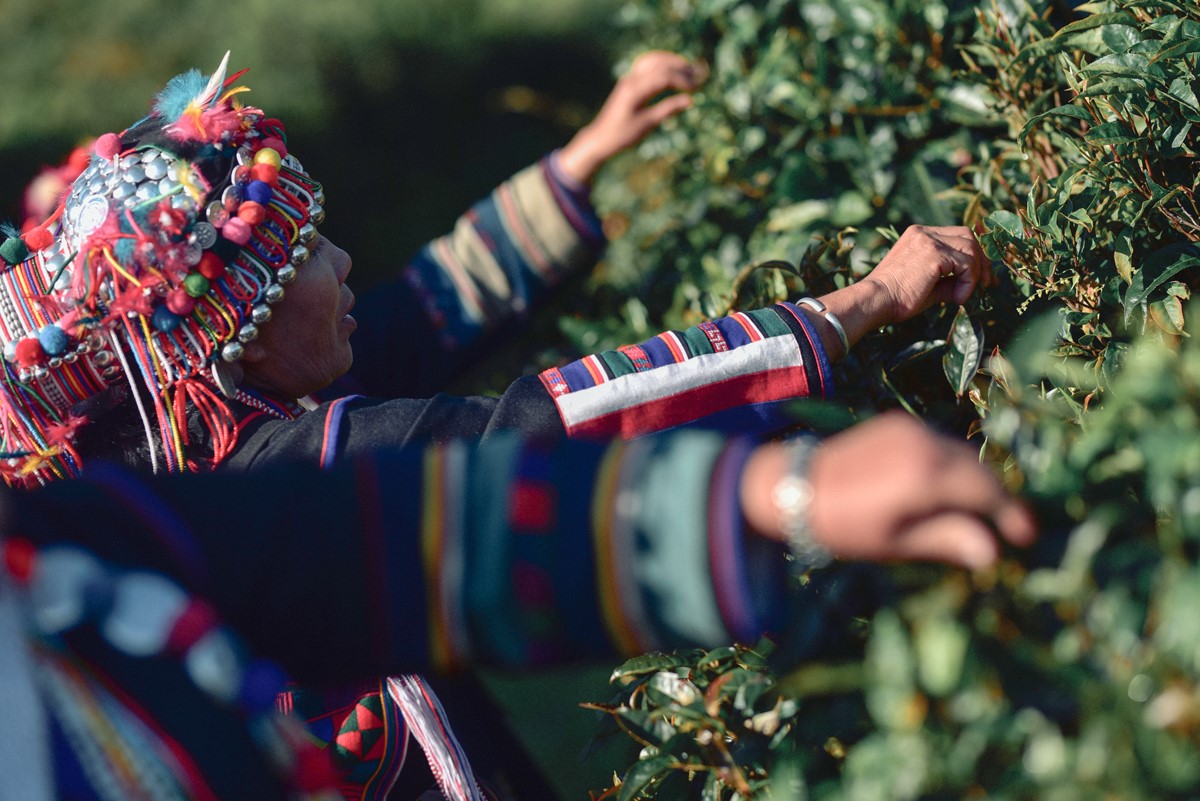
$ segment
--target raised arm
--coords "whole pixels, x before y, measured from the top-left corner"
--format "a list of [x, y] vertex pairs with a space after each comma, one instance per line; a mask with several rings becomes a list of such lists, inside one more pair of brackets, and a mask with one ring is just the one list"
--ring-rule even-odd
[[699, 87], [708, 74], [706, 68], [677, 54], [664, 51], [652, 51], [640, 55], [617, 83], [595, 119], [576, 134], [560, 152], [563, 171], [579, 184], [590, 184], [594, 176], [609, 159], [636, 144], [665, 121], [692, 105], [690, 93]]
[[[964, 302], [977, 287], [990, 280], [983, 253], [967, 228], [930, 228], [911, 226], [873, 272], [862, 281], [821, 297], [812, 307], [804, 300], [736, 314], [680, 331], [668, 331], [644, 342], [599, 353], [541, 373], [541, 380], [555, 404], [565, 430], [572, 436], [634, 436], [690, 423], [747, 433], [771, 432], [790, 422], [784, 404], [797, 397], [829, 397], [833, 392], [832, 364], [872, 328], [908, 319], [937, 302]], [[846, 336], [844, 345], [835, 320]]]
[[[703, 73], [679, 56], [656, 51], [641, 56], [618, 82], [594, 121], [578, 132], [566, 146], [508, 180], [459, 218], [452, 232], [427, 244], [396, 278], [362, 296], [356, 309], [355, 366], [340, 389], [387, 397], [423, 397], [443, 389], [448, 381], [494, 344], [495, 335], [510, 335], [550, 291], [567, 277], [594, 266], [606, 241], [590, 200], [590, 182], [596, 171], [610, 158], [641, 140], [662, 121], [685, 108]], [[651, 100], [667, 91], [680, 92], [652, 104]]]

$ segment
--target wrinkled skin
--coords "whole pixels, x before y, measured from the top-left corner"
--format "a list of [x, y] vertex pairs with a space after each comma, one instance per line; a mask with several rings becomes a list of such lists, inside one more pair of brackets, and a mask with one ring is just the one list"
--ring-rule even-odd
[[349, 370], [353, 361], [353, 351], [349, 339], [357, 324], [348, 313], [354, 305], [354, 294], [345, 283], [352, 266], [350, 255], [320, 235], [308, 261], [299, 267], [297, 279], [287, 287], [283, 301], [274, 306], [272, 320], [263, 326], [257, 339], [247, 344], [245, 355], [241, 361], [245, 384], [281, 397], [299, 398], [326, 387]]

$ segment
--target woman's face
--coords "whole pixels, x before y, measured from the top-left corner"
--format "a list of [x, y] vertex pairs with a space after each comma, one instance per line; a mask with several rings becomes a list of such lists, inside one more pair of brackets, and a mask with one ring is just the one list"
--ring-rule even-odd
[[242, 363], [246, 384], [282, 397], [299, 398], [322, 389], [347, 372], [354, 360], [349, 338], [358, 324], [348, 313], [354, 305], [354, 293], [344, 284], [353, 264], [350, 256], [323, 236], [319, 236], [310, 258], [297, 268], [298, 278], [286, 288], [285, 297], [272, 308], [273, 318], [261, 327], [257, 339], [248, 344]]

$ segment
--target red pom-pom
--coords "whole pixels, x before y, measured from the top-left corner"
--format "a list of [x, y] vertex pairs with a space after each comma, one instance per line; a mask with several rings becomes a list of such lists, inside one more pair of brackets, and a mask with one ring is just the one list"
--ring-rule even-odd
[[221, 258], [211, 251], [206, 251], [202, 256], [200, 261], [197, 266], [198, 272], [211, 281], [220, 279], [226, 274], [226, 264]]
[[180, 316], [186, 316], [191, 314], [195, 306], [195, 300], [182, 288], [177, 288], [170, 291], [166, 298], [166, 306], [173, 313]]
[[32, 543], [27, 540], [18, 538], [4, 540], [2, 558], [6, 570], [17, 581], [23, 584], [27, 582], [33, 574], [36, 561], [36, 549]]
[[66, 420], [58, 423], [54, 423], [46, 427], [45, 432], [47, 443], [54, 445], [62, 445], [72, 441], [75, 437], [77, 430], [89, 421], [87, 417], [74, 415], [68, 415]]
[[222, 235], [227, 239], [238, 245], [244, 245], [249, 241], [252, 234], [252, 229], [246, 222], [239, 217], [233, 217], [225, 223], [221, 230]]
[[270, 148], [276, 150], [282, 158], [287, 155], [287, 149], [282, 139], [277, 137], [267, 137], [260, 141], [260, 148]]
[[278, 183], [279, 171], [276, 167], [268, 163], [255, 163], [250, 170], [250, 175], [253, 180], [259, 180], [272, 186], [274, 186]]
[[251, 226], [255, 226], [261, 224], [264, 220], [266, 216], [266, 209], [260, 204], [253, 201], [245, 201], [238, 208], [237, 216]]
[[96, 155], [103, 159], [110, 160], [120, 153], [121, 147], [121, 142], [119, 136], [114, 133], [106, 133], [97, 138], [93, 148]]
[[28, 248], [34, 251], [40, 251], [50, 246], [54, 240], [53, 236], [45, 227], [37, 227], [30, 230], [25, 234], [24, 239]]
[[43, 363], [46, 359], [46, 355], [38, 339], [34, 338], [28, 338], [20, 341], [15, 345], [15, 354], [18, 364], [22, 367], [29, 368]]

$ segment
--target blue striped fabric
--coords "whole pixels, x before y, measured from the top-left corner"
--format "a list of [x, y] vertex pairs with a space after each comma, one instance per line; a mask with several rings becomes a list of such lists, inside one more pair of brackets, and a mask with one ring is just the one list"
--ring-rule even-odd
[[466, 347], [490, 330], [521, 316], [565, 276], [592, 264], [604, 242], [600, 224], [587, 198], [560, 183], [561, 172], [550, 166], [554, 157], [548, 157], [504, 183], [460, 218], [453, 232], [426, 245], [406, 269], [405, 280], [421, 294], [430, 325], [437, 332], [441, 347], [453, 351]]

